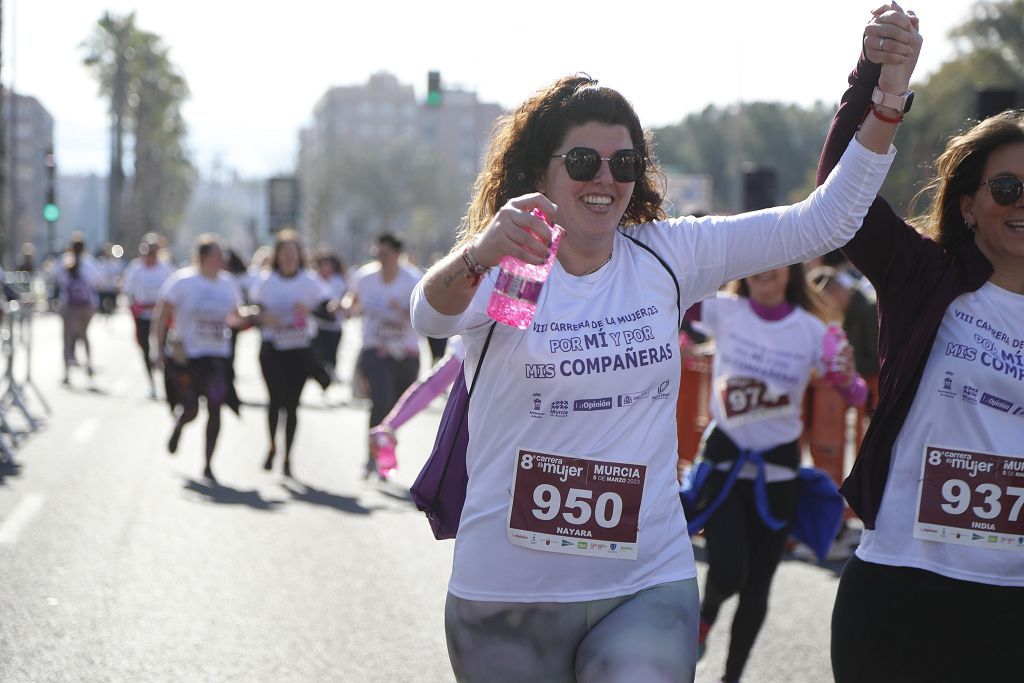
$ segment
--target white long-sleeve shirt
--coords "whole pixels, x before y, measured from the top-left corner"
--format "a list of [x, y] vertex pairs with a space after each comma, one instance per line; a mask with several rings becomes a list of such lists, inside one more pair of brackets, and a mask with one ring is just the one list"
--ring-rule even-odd
[[[677, 297], [672, 278], [651, 255], [622, 235], [615, 235], [611, 260], [596, 272], [579, 277], [568, 274], [557, 261], [542, 291], [532, 327], [524, 332], [497, 324], [469, 409], [468, 492], [456, 543], [450, 592], [469, 600], [524, 602], [592, 600], [631, 594], [654, 585], [697, 576], [678, 493], [676, 410], [680, 374]], [[679, 283], [681, 309], [714, 295], [724, 282], [826, 253], [846, 243], [858, 229], [890, 166], [896, 150], [876, 155], [854, 140], [829, 179], [799, 204], [726, 217], [680, 218], [632, 226], [623, 231], [648, 245], [666, 261]], [[635, 543], [604, 542], [600, 529], [590, 538], [567, 521], [559, 533], [523, 533], [521, 522], [509, 522], [514, 477], [523, 477], [524, 453], [552, 454], [625, 465], [643, 474]], [[420, 334], [441, 337], [462, 333], [467, 347], [466, 378], [472, 379], [490, 322], [485, 311], [497, 274], [494, 269], [481, 283], [465, 313], [452, 316], [440, 314], [427, 302], [421, 282], [412, 295], [413, 325]], [[535, 516], [572, 520], [583, 515], [581, 503], [597, 515], [600, 486], [589, 500], [585, 482], [567, 496], [558, 493], [562, 508], [552, 507], [552, 489], [534, 489]], [[635, 552], [636, 560], [614, 559]], [[616, 511], [605, 504], [605, 516]]]

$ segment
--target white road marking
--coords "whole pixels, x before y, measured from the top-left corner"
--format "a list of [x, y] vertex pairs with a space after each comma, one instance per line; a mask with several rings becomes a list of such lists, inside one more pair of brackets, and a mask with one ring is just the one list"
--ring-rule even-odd
[[10, 545], [17, 541], [22, 531], [36, 514], [41, 510], [44, 500], [44, 495], [36, 493], [28, 493], [18, 502], [7, 517], [0, 524], [0, 545]]
[[83, 443], [91, 439], [97, 430], [99, 425], [98, 418], [87, 418], [78, 424], [70, 436], [72, 440], [79, 443]]

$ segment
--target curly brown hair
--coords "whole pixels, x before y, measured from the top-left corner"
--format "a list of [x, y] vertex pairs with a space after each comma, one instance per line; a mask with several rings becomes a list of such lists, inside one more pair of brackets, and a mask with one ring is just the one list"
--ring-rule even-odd
[[962, 257], [968, 247], [974, 240], [974, 232], [968, 228], [961, 212], [960, 198], [965, 195], [973, 195], [982, 184], [984, 169], [990, 155], [995, 150], [1006, 145], [1024, 143], [1024, 110], [1008, 110], [982, 121], [971, 128], [952, 137], [935, 163], [936, 177], [915, 196], [912, 205], [929, 195], [931, 199], [927, 211], [911, 220], [913, 226], [933, 239], [955, 257]]
[[600, 85], [584, 73], [561, 78], [533, 95], [515, 110], [497, 121], [483, 168], [473, 186], [473, 199], [460, 227], [456, 247], [463, 245], [483, 230], [498, 210], [512, 198], [537, 191], [536, 183], [548, 166], [550, 157], [565, 138], [571, 127], [593, 122], [627, 127], [634, 147], [646, 160], [644, 173], [636, 182], [630, 201], [620, 221], [624, 226], [642, 223], [666, 217], [662, 206], [666, 184], [665, 177], [653, 154], [653, 134], [643, 129], [631, 104], [617, 91]]

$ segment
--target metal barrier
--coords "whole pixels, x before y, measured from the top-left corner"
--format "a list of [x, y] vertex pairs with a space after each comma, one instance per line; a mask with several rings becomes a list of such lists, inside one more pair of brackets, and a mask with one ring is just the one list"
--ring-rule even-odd
[[[29, 391], [48, 416], [51, 412], [50, 407], [42, 393], [32, 380], [32, 353], [34, 308], [37, 300], [33, 279], [28, 272], [7, 273], [4, 288], [7, 301], [3, 309], [4, 313], [0, 328], [0, 353], [5, 361], [3, 377], [0, 381], [0, 462], [13, 463], [15, 450], [27, 436], [41, 428], [43, 422], [29, 407]], [[18, 378], [19, 366], [23, 371], [22, 378]]]

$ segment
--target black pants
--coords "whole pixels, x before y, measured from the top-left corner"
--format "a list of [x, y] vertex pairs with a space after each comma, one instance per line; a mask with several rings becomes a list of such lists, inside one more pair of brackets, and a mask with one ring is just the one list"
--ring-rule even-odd
[[[767, 612], [769, 591], [774, 574], [781, 557], [788, 534], [788, 525], [779, 531], [773, 531], [764, 524], [757, 511], [754, 499], [754, 482], [747, 480], [737, 480], [730, 494], [704, 526], [708, 563], [708, 569], [701, 615], [706, 622], [714, 623], [722, 603], [734, 594], [739, 594], [739, 603], [733, 620], [725, 673], [726, 680], [739, 680]], [[792, 519], [799, 485], [796, 480], [766, 484], [771, 512], [776, 519], [788, 521]], [[719, 491], [726, 478], [726, 472], [712, 472], [707, 485], [709, 491]]]
[[342, 337], [342, 331], [329, 330], [319, 329], [317, 335], [314, 340], [314, 347], [318, 358], [321, 363], [331, 368], [335, 367], [337, 363], [337, 357], [338, 351]]
[[364, 348], [360, 353], [358, 365], [369, 386], [371, 405], [369, 424], [370, 428], [379, 425], [408, 387], [416, 380], [419, 370], [419, 356], [411, 356], [401, 359], [396, 359], [378, 354], [378, 350], [374, 348]]
[[430, 350], [433, 364], [435, 363], [444, 356], [448, 340], [447, 338], [442, 338], [428, 337], [427, 340]]
[[153, 381], [152, 374], [152, 362], [150, 356], [150, 342], [151, 320], [146, 318], [136, 317], [134, 319], [136, 331], [136, 340], [143, 354], [146, 369], [151, 385]]
[[854, 556], [846, 564], [839, 585], [833, 614], [831, 652], [836, 683], [1007, 683], [1024, 681], [1024, 661], [1020, 655], [1024, 639], [1024, 588], [1004, 587], [952, 579], [926, 570], [867, 563]]
[[271, 343], [264, 341], [260, 353], [260, 366], [268, 391], [268, 428], [272, 451], [275, 440], [280, 413], [284, 411], [286, 415], [285, 436], [285, 450], [286, 456], [290, 454], [297, 426], [297, 411], [301, 394], [307, 380], [312, 377], [325, 389], [329, 384], [330, 378], [319, 364], [311, 347], [285, 350], [277, 350]]

